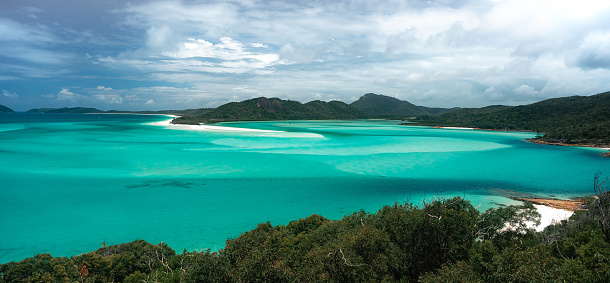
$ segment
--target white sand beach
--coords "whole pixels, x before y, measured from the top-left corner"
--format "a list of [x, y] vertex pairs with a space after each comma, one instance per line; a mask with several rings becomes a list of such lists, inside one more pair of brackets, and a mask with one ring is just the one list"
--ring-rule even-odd
[[[241, 128], [231, 127], [218, 126], [206, 125], [197, 125], [175, 124], [170, 123], [173, 119], [168, 120], [159, 122], [151, 123], [151, 125], [170, 127], [178, 129], [192, 130], [201, 131], [212, 131], [235, 132], [249, 132], [270, 133], [278, 133], [283, 131], [264, 130], [256, 129]], [[174, 118], [179, 116], [173, 116]]]
[[[258, 136], [280, 137], [291, 138], [324, 138], [324, 136], [319, 134], [311, 133], [291, 132], [271, 130], [254, 129], [222, 126], [207, 125], [203, 124], [197, 125], [177, 124], [173, 124], [170, 122], [174, 119], [166, 120], [165, 121], [150, 123], [150, 125], [161, 126], [168, 128], [183, 130], [203, 131], [226, 132], [236, 132], [256, 134]], [[166, 116], [172, 116], [171, 114]], [[179, 116], [173, 116], [174, 118]]]
[[575, 213], [575, 212], [562, 209], [555, 208], [543, 205], [535, 204], [534, 205], [541, 216], [540, 225], [536, 226], [532, 223], [528, 223], [528, 227], [533, 228], [539, 232], [543, 230], [548, 226], [554, 223], [559, 222], [562, 220], [566, 220]]
[[441, 127], [439, 128], [446, 129], [451, 129], [466, 130], [475, 130], [474, 128], [464, 127]]

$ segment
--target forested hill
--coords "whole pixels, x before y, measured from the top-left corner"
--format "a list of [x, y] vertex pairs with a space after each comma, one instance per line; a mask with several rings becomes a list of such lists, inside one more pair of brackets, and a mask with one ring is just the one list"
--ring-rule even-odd
[[337, 101], [324, 102], [316, 100], [303, 104], [297, 101], [285, 100], [277, 98], [269, 98], [261, 97], [239, 102], [232, 102], [221, 106], [206, 113], [196, 116], [185, 116], [175, 119], [173, 123], [188, 124], [209, 123], [225, 121], [234, 121], [238, 120], [242, 121], [280, 120], [315, 120], [338, 119], [362, 119], [371, 118], [372, 116], [349, 105], [343, 102]]
[[432, 108], [415, 105], [407, 101], [400, 100], [396, 98], [372, 93], [367, 93], [356, 101], [350, 104], [352, 106], [367, 113], [380, 117], [412, 117], [426, 115], [435, 115], [456, 110], [460, 108], [453, 108], [449, 109], [445, 108]]
[[0, 106], [0, 113], [7, 113], [14, 112], [13, 110], [5, 106], [1, 105]]
[[25, 112], [32, 113], [72, 113], [76, 114], [89, 113], [104, 113], [105, 111], [93, 108], [78, 107], [74, 107], [68, 108], [69, 107], [66, 107], [62, 108], [46, 108], [32, 109]]
[[550, 99], [532, 104], [520, 106], [491, 106], [483, 108], [474, 108], [464, 109], [436, 116], [426, 115], [413, 120], [424, 125], [474, 127], [475, 128], [505, 130], [527, 130], [543, 134], [542, 140], [552, 142], [586, 144], [610, 144], [610, 92], [589, 96], [575, 96]]

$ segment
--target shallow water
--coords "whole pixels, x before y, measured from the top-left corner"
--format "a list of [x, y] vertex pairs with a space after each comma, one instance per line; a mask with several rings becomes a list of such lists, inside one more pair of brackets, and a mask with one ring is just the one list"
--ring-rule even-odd
[[[0, 224], [0, 262], [19, 260], [40, 253], [50, 253], [54, 256], [69, 256], [97, 249], [104, 243], [115, 244], [141, 239], [155, 244], [163, 241], [178, 251], [222, 248], [226, 240], [267, 221], [279, 225], [316, 213], [335, 220], [360, 208], [373, 213], [384, 205], [408, 201], [418, 203], [440, 197], [462, 196], [472, 201], [475, 206], [484, 200], [481, 209], [513, 202], [505, 196], [529, 194], [564, 197], [590, 195], [594, 172], [608, 169], [610, 159], [599, 156], [601, 150], [537, 145], [523, 141], [532, 133], [497, 132], [400, 126], [397, 121], [304, 121], [225, 123], [216, 125], [229, 129], [197, 131], [150, 124], [169, 119], [164, 116], [75, 114], [15, 114], [0, 114]], [[265, 131], [237, 131], [244, 128]]]

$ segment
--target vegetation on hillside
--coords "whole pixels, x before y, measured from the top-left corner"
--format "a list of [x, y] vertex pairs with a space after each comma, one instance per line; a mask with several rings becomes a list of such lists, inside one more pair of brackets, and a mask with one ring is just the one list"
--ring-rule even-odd
[[473, 127], [485, 129], [508, 130], [524, 130], [540, 133], [542, 141], [557, 142], [571, 144], [589, 144], [606, 145], [610, 144], [610, 92], [589, 96], [577, 96], [549, 99], [533, 104], [513, 107], [507, 106], [492, 106], [475, 109], [464, 109], [436, 116], [422, 116], [412, 121], [424, 125]]
[[0, 282], [250, 282], [254, 281], [273, 282], [465, 282], [608, 282], [610, 278], [610, 221], [606, 218], [610, 210], [610, 196], [605, 183], [596, 175], [596, 192], [600, 198], [588, 200], [589, 210], [576, 212], [569, 220], [548, 227], [540, 234], [526, 228], [525, 221], [536, 221], [539, 216], [532, 205], [502, 207], [480, 212], [469, 202], [458, 197], [432, 201], [418, 207], [409, 204], [386, 206], [376, 213], [356, 212], [334, 222], [316, 214], [278, 227], [266, 222], [234, 239], [227, 240], [225, 248], [215, 252], [208, 251], [177, 253], [165, 244], [153, 245], [141, 240], [114, 246], [104, 246], [96, 251], [67, 258], [42, 254], [20, 261], [0, 265]]
[[457, 110], [458, 108], [453, 108], [449, 109], [445, 108], [432, 108], [421, 106], [417, 106], [407, 101], [403, 101], [396, 98], [372, 93], [368, 93], [349, 105], [370, 114], [378, 117], [389, 118], [396, 118], [400, 119], [409, 117], [413, 117], [425, 115], [436, 115]]
[[297, 101], [261, 97], [239, 102], [232, 102], [197, 116], [185, 116], [175, 119], [173, 123], [182, 124], [189, 124], [210, 123], [226, 121], [253, 121], [276, 120], [317, 120], [340, 119], [362, 119], [371, 118], [372, 116], [368, 114], [339, 101], [324, 102], [317, 100], [303, 104]]
[[207, 112], [211, 111], [213, 109], [206, 108], [196, 109], [174, 110], [147, 111], [129, 111], [113, 110], [105, 111], [94, 108], [78, 107], [73, 107], [71, 108], [65, 107], [63, 108], [43, 108], [31, 109], [25, 112], [30, 113], [44, 113], [67, 114], [79, 114], [100, 113], [123, 114], [121, 113], [146, 114], [161, 114], [184, 115], [200, 115]]
[[0, 105], [0, 113], [7, 113], [14, 112], [13, 110], [3, 105]]
[[61, 108], [45, 108], [31, 109], [25, 112], [30, 113], [52, 113], [59, 114], [57, 113], [70, 114], [75, 114], [96, 113], [104, 113], [104, 111], [97, 109], [93, 108], [81, 107], [65, 107]]

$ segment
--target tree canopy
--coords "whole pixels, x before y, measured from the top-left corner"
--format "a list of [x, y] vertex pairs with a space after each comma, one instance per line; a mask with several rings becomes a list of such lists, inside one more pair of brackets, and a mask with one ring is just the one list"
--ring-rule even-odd
[[501, 130], [524, 130], [540, 133], [542, 140], [553, 142], [588, 144], [610, 144], [610, 92], [589, 96], [576, 96], [550, 99], [529, 105], [517, 106], [491, 106], [483, 108], [475, 108], [463, 109], [435, 116], [422, 116], [412, 121], [422, 125], [471, 127], [475, 128]]
[[[526, 227], [524, 221], [535, 221], [540, 218], [532, 204], [503, 207], [480, 212], [466, 200], [457, 197], [430, 201], [418, 207], [408, 203], [385, 206], [375, 213], [358, 211], [333, 221], [319, 215], [314, 215], [282, 225], [263, 223], [233, 239], [228, 239], [224, 248], [213, 252], [209, 250], [177, 253], [164, 243], [154, 245], [141, 240], [123, 244], [102, 247], [96, 251], [67, 258], [41, 254], [16, 262], [11, 262], [0, 265], [0, 282], [218, 282], [222, 281], [239, 282], [265, 281], [270, 282], [368, 282], [372, 281], [401, 282], [527, 282], [557, 281], [578, 282], [607, 282], [610, 278], [610, 247], [601, 224], [601, 211], [608, 213], [608, 206], [604, 203], [600, 209], [596, 199], [589, 199], [590, 210], [576, 212], [569, 220], [550, 226], [538, 233]], [[607, 194], [607, 187], [599, 187], [601, 193]]]

